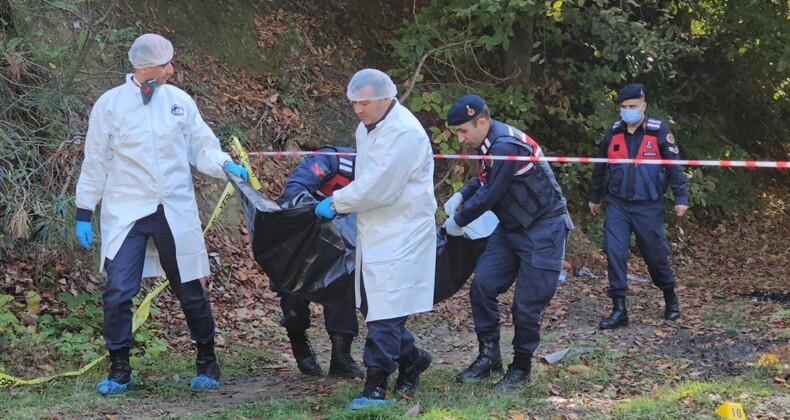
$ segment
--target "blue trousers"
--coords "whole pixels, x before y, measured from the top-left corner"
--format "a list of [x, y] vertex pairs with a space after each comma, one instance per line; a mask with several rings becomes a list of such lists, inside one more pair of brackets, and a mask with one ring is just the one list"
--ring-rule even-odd
[[613, 298], [626, 296], [628, 288], [627, 283], [627, 258], [629, 253], [631, 233], [635, 234], [639, 250], [646, 264], [653, 283], [661, 290], [675, 289], [675, 279], [668, 259], [671, 249], [663, 227], [664, 215], [664, 201], [646, 202], [628, 202], [612, 197], [608, 197], [607, 202], [603, 247], [608, 261], [608, 274], [609, 286], [608, 295]]
[[[405, 326], [408, 316], [372, 321], [366, 323], [368, 331], [363, 351], [363, 363], [366, 368], [379, 367], [391, 374], [397, 370], [401, 363], [409, 363], [416, 359], [418, 352], [413, 335]], [[361, 291], [362, 299], [361, 310], [364, 316], [367, 316], [367, 302], [364, 287], [364, 279], [361, 279]]]
[[[299, 332], [307, 330], [311, 326], [309, 300], [291, 293], [280, 293], [280, 304], [283, 314], [279, 324], [284, 327], [289, 331], [295, 331]], [[335, 334], [347, 336], [358, 336], [358, 326], [356, 312], [356, 308], [352, 307], [342, 307], [334, 305], [325, 304], [323, 305], [326, 330], [329, 334]]]
[[215, 333], [215, 324], [207, 294], [198, 280], [182, 283], [177, 263], [175, 242], [164, 213], [164, 209], [161, 204], [154, 213], [136, 221], [114, 258], [105, 260], [108, 284], [103, 294], [104, 310], [103, 336], [108, 350], [115, 350], [132, 346], [132, 298], [140, 291], [147, 240], [153, 238], [160, 257], [160, 262], [169, 280], [170, 288], [179, 300], [193, 340], [200, 343], [212, 340]]
[[513, 342], [514, 351], [535, 353], [540, 341], [540, 320], [542, 311], [555, 294], [563, 264], [567, 234], [572, 225], [566, 214], [534, 222], [528, 229], [503, 230], [500, 225], [490, 236], [485, 250], [478, 261], [473, 279], [470, 286], [470, 298], [475, 331], [479, 340], [500, 342], [500, 317], [497, 295], [506, 292], [515, 282], [515, 292], [512, 307], [512, 313], [515, 331]]

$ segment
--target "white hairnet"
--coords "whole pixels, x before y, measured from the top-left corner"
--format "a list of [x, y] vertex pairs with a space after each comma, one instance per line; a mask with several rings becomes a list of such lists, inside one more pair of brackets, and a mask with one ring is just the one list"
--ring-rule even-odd
[[133, 67], [137, 69], [161, 65], [170, 62], [173, 56], [173, 47], [170, 41], [159, 35], [158, 34], [144, 34], [135, 39], [128, 53], [128, 57]]
[[397, 95], [397, 88], [389, 76], [385, 73], [379, 70], [367, 68], [359, 71], [353, 76], [348, 85], [347, 92], [348, 99], [355, 102], [386, 99], [393, 98]]

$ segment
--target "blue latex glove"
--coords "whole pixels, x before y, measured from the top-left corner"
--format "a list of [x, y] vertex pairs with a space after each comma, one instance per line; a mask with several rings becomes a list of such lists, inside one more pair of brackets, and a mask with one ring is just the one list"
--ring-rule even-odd
[[90, 222], [84, 221], [76, 221], [76, 236], [82, 247], [86, 249], [90, 249], [92, 242], [92, 227]]
[[231, 161], [227, 161], [223, 166], [230, 171], [230, 172], [248, 182], [248, 175], [247, 170], [243, 167]]
[[463, 228], [459, 227], [452, 217], [446, 220], [443, 226], [445, 229], [448, 235], [455, 236], [463, 236]]
[[317, 204], [314, 211], [315, 215], [320, 218], [329, 219], [333, 219], [337, 215], [336, 211], [330, 208], [330, 204], [332, 200], [332, 197], [327, 197]]

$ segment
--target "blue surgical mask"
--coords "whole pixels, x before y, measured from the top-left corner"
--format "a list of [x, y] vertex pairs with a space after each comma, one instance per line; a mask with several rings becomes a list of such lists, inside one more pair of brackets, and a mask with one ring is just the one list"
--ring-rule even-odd
[[628, 108], [620, 108], [620, 115], [622, 120], [628, 124], [634, 124], [639, 121], [641, 117], [639, 108], [634, 109]]

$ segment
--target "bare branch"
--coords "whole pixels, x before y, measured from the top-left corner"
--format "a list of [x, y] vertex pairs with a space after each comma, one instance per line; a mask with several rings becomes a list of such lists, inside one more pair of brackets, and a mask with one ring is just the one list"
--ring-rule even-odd
[[77, 61], [66, 77], [61, 87], [65, 89], [71, 86], [75, 77], [83, 65], [88, 52], [92, 46], [95, 37], [94, 36], [95, 32], [94, 28], [100, 26], [107, 20], [120, 0], [113, 0], [104, 15], [96, 22], [92, 25], [88, 25], [88, 31], [85, 42], [79, 52]]
[[466, 40], [463, 41], [461, 41], [437, 47], [425, 52], [421, 58], [410, 81], [408, 89], [399, 99], [399, 102], [403, 103], [410, 95], [413, 90], [418, 77], [426, 59], [436, 53], [440, 51], [456, 47], [460, 45], [465, 45], [472, 41]]

